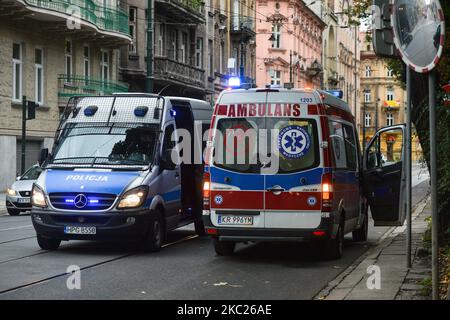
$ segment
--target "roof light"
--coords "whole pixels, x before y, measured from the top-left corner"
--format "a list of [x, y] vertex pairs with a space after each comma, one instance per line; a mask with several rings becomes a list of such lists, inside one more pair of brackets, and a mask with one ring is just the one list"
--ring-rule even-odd
[[241, 79], [238, 77], [231, 77], [228, 79], [228, 83], [229, 87], [240, 87], [241, 85]]
[[343, 91], [341, 90], [327, 90], [326, 92], [338, 98], [342, 99], [343, 97]]
[[88, 107], [84, 109], [84, 113], [87, 117], [95, 115], [96, 111], [97, 113], [98, 107], [96, 106], [88, 106]]
[[169, 111], [169, 112], [172, 117], [175, 117], [176, 115], [176, 110], [172, 109]]

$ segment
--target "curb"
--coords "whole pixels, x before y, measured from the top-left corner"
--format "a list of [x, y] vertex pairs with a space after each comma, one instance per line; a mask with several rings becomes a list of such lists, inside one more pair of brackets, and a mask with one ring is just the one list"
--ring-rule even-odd
[[[333, 290], [337, 289], [338, 285], [342, 283], [353, 271], [367, 259], [375, 261], [383, 250], [391, 244], [394, 239], [406, 229], [406, 224], [402, 226], [395, 226], [388, 229], [376, 243], [376, 244], [359, 257], [348, 267], [334, 279], [331, 281], [313, 297], [313, 300], [324, 300], [331, 294]], [[428, 195], [418, 203], [417, 203], [412, 212], [412, 221], [414, 221], [417, 217], [423, 211], [430, 196]], [[363, 279], [365, 275], [361, 275], [357, 281], [352, 283], [354, 284], [347, 288], [341, 290], [348, 291], [341, 294], [342, 299], [336, 299], [339, 300], [344, 300], [350, 291]]]

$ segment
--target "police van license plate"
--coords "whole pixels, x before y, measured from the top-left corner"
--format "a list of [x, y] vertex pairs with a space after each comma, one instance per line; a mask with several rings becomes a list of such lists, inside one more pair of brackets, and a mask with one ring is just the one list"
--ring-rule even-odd
[[224, 215], [219, 215], [218, 218], [218, 224], [221, 225], [253, 225], [253, 216], [244, 216]]
[[65, 226], [64, 231], [65, 234], [72, 234], [87, 235], [91, 235], [96, 234], [96, 227], [88, 227], [70, 226]]

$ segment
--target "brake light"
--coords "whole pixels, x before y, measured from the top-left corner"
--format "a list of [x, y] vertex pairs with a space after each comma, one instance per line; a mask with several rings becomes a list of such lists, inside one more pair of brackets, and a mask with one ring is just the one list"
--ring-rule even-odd
[[330, 173], [324, 173], [322, 177], [322, 211], [326, 212], [330, 212], [332, 207], [333, 193], [332, 174]]
[[203, 186], [203, 209], [206, 210], [210, 210], [210, 174], [207, 172], [204, 173]]

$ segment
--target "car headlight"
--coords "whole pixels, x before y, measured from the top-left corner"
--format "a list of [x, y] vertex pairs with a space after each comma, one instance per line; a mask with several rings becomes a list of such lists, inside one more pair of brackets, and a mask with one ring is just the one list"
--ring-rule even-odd
[[137, 208], [141, 206], [144, 202], [146, 199], [148, 192], [148, 187], [142, 186], [135, 188], [128, 191], [123, 194], [117, 207], [119, 209], [126, 209]]
[[47, 203], [45, 197], [45, 195], [42, 189], [36, 185], [34, 185], [32, 191], [32, 193], [31, 202], [33, 206], [41, 207], [42, 208], [47, 207]]
[[13, 189], [7, 188], [7, 194], [10, 196], [15, 196], [17, 195], [17, 191]]

